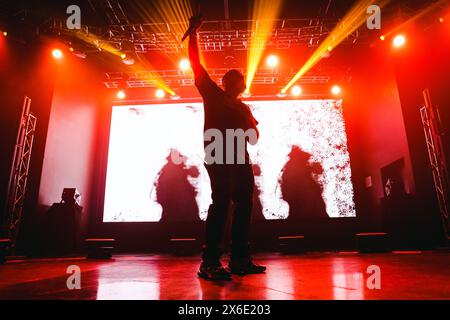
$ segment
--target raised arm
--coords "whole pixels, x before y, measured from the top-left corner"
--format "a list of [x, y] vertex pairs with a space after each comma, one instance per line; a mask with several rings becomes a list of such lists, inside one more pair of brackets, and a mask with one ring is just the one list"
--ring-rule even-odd
[[199, 52], [197, 35], [197, 31], [201, 24], [201, 16], [193, 16], [190, 20], [190, 27], [193, 29], [189, 37], [189, 45], [188, 47], [190, 64], [194, 74], [195, 78], [197, 79], [201, 77], [206, 74], [206, 70], [202, 65], [200, 61], [200, 56]]
[[195, 31], [190, 35], [189, 40], [189, 58], [191, 67], [196, 78], [202, 74], [202, 73], [206, 72], [203, 66], [201, 65], [199, 51], [198, 47], [197, 32]]

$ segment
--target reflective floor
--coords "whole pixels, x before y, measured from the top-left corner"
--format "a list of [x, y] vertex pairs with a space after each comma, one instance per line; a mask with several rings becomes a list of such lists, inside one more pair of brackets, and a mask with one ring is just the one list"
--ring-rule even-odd
[[[362, 255], [350, 252], [323, 253], [289, 256], [273, 254], [256, 256], [257, 262], [267, 265], [267, 273], [261, 275], [235, 276], [230, 282], [212, 282], [197, 278], [196, 273], [199, 262], [198, 257], [177, 257], [158, 255], [120, 255], [111, 260], [88, 260], [80, 258], [62, 259], [37, 259], [22, 261], [10, 261], [4, 265], [0, 265], [0, 299], [450, 299], [450, 252], [401, 252], [389, 254]], [[72, 290], [67, 289], [68, 274], [66, 269], [73, 264], [80, 268], [81, 288]]]

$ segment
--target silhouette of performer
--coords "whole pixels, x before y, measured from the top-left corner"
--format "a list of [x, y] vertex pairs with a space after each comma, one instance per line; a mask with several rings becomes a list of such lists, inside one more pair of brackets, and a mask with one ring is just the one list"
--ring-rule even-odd
[[289, 154], [289, 160], [284, 167], [281, 179], [281, 190], [283, 198], [288, 203], [290, 208], [289, 215], [287, 220], [298, 219], [306, 219], [329, 218], [322, 196], [322, 187], [313, 179], [313, 174], [319, 174], [323, 171], [319, 164], [309, 164], [310, 154], [303, 151], [298, 147], [294, 146]]
[[[226, 129], [255, 130], [258, 137], [257, 122], [254, 118], [248, 106], [239, 99], [239, 95], [247, 88], [242, 74], [236, 70], [229, 70], [222, 78], [224, 91], [212, 80], [200, 62], [197, 35], [197, 30], [202, 22], [201, 15], [196, 15], [190, 18], [189, 55], [190, 63], [195, 79], [195, 84], [203, 99], [204, 105], [204, 128], [205, 132], [210, 129], [220, 130], [223, 138], [223, 149], [214, 151], [223, 154], [222, 163], [209, 163], [205, 164], [211, 182], [212, 196], [212, 203], [209, 209], [206, 224], [206, 242], [198, 275], [203, 278], [210, 279], [230, 279], [231, 273], [238, 274], [261, 273], [265, 271], [265, 267], [257, 265], [252, 261], [249, 250], [249, 230], [251, 219], [254, 179], [252, 168], [244, 142], [245, 164], [236, 164], [237, 157], [233, 157], [233, 164], [226, 164]], [[223, 239], [228, 208], [232, 200], [234, 204], [232, 230], [231, 257], [228, 270], [222, 267], [220, 260], [222, 253], [221, 244]], [[205, 151], [210, 143], [215, 141], [204, 142]], [[235, 156], [237, 156], [237, 147], [235, 143]]]

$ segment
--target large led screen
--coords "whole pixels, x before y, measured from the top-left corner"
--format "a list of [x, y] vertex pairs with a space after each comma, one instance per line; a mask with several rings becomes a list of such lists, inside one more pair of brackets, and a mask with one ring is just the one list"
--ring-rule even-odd
[[[173, 103], [148, 105], [114, 106], [112, 111], [103, 222], [154, 222], [162, 220], [165, 215], [176, 215], [179, 221], [189, 220], [193, 213], [202, 220], [206, 219], [208, 208], [211, 202], [209, 178], [204, 165], [203, 138], [203, 103]], [[347, 148], [347, 139], [340, 100], [278, 100], [274, 101], [252, 101], [248, 103], [259, 124], [260, 137], [257, 144], [248, 148], [255, 172], [255, 208], [264, 219], [285, 219], [292, 215], [307, 218], [322, 217], [326, 218], [355, 217], [355, 211], [349, 154]], [[174, 155], [183, 162], [173, 161]]]

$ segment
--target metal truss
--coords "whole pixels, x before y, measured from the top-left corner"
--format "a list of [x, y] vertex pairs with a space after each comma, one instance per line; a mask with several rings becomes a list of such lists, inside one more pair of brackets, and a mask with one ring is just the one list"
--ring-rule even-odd
[[427, 88], [423, 93], [425, 100], [425, 105], [420, 110], [423, 128], [433, 177], [436, 194], [445, 234], [448, 238], [450, 236], [449, 213], [449, 188], [448, 173], [442, 141], [442, 135], [440, 127], [439, 114], [437, 109], [431, 102], [429, 91]]
[[104, 13], [110, 24], [117, 24], [115, 23], [122, 24], [129, 23], [128, 18], [122, 6], [118, 0], [89, 0], [91, 7], [94, 8], [97, 6], [99, 10], [100, 10]]
[[[54, 23], [52, 32], [71, 42], [77, 43], [82, 46], [81, 51], [96, 54], [102, 52], [102, 48], [119, 52], [126, 52], [132, 55], [159, 52], [166, 54], [187, 54], [187, 41], [181, 42], [183, 34], [178, 32], [186, 27], [184, 22], [160, 23], [130, 23], [129, 19], [117, 0], [100, 0], [92, 3], [93, 7], [104, 12], [110, 25], [103, 27], [82, 26], [82, 30], [75, 31], [66, 29], [63, 23]], [[256, 42], [263, 30], [259, 28], [260, 20], [228, 20], [204, 21], [198, 34], [200, 50], [204, 52], [228, 52], [231, 56], [235, 52], [248, 50], [251, 46], [264, 47], [268, 49], [285, 50], [300, 46], [316, 48], [329, 35], [340, 20], [336, 19], [309, 18], [307, 19], [281, 19], [273, 20], [273, 27], [268, 36], [266, 43]], [[156, 70], [130, 73], [110, 72], [106, 73], [105, 86], [109, 88], [128, 87], [156, 87], [156, 79], [163, 79], [170, 87], [179, 87], [193, 85], [192, 75], [178, 70]], [[292, 70], [284, 70], [285, 74], [259, 69], [252, 83], [259, 84], [275, 84], [281, 81], [289, 81], [294, 74]], [[327, 83], [330, 77], [322, 75], [304, 76], [299, 83]], [[348, 35], [344, 42], [353, 43], [364, 40], [367, 34], [359, 29]], [[95, 43], [80, 43], [77, 39], [76, 32], [80, 32], [94, 36]], [[226, 69], [214, 69], [209, 71], [218, 83]]]
[[[258, 35], [262, 30], [257, 28], [252, 30], [252, 24], [258, 26], [259, 22], [250, 20], [216, 21], [205, 21], [202, 26], [202, 30], [198, 32], [199, 38], [199, 45], [202, 51], [248, 50], [251, 45], [277, 49], [289, 49], [294, 46], [304, 45], [316, 48], [330, 33], [337, 24], [338, 20], [300, 19], [274, 20], [274, 27], [269, 34], [267, 44], [255, 43], [253, 39], [262, 39]], [[161, 23], [159, 24], [139, 24], [113, 25], [109, 27], [108, 37], [103, 39], [106, 43], [120, 49], [120, 45], [125, 42], [132, 42], [136, 52], [148, 52], [153, 50], [162, 51], [166, 53], [176, 53], [185, 51], [185, 44], [180, 41], [183, 35], [172, 30], [180, 30], [180, 23]], [[348, 40], [354, 42], [360, 37], [360, 32], [356, 31], [348, 36]]]
[[14, 249], [17, 238], [20, 223], [25, 199], [28, 176], [37, 118], [30, 113], [31, 99], [25, 96], [24, 100], [21, 118], [15, 146], [13, 160], [8, 188], [7, 211], [6, 222], [7, 232], [13, 243], [13, 249]]
[[[173, 30], [181, 30], [182, 22], [173, 23], [125, 24], [113, 24], [105, 28], [92, 27], [84, 26], [80, 32], [88, 33], [94, 35], [99, 40], [94, 44], [90, 44], [86, 51], [94, 51], [105, 47], [114, 48], [118, 51], [123, 50], [125, 45], [132, 48], [134, 52], [141, 53], [156, 51], [164, 52], [168, 54], [172, 53], [185, 52], [187, 43], [180, 42], [183, 35]], [[254, 43], [255, 39], [261, 38], [257, 35], [263, 30], [256, 28], [252, 30], [252, 24], [258, 26], [259, 22], [252, 20], [221, 20], [219, 21], [205, 21], [202, 26], [202, 30], [198, 31], [199, 39], [199, 45], [202, 51], [212, 52], [230, 50], [248, 50], [251, 45], [263, 46], [263, 43]], [[317, 47], [331, 32], [339, 20], [309, 19], [282, 19], [274, 21], [274, 27], [269, 34], [268, 40], [264, 47], [280, 50], [289, 49], [295, 46], [302, 46]], [[55, 24], [52, 32], [68, 37], [74, 36], [74, 31], [65, 29], [64, 24]], [[355, 42], [363, 36], [359, 29], [347, 36], [347, 41]]]
[[[191, 86], [195, 85], [192, 73], [178, 70], [160, 70], [158, 71], [117, 72], [107, 72], [106, 75], [107, 80], [104, 83], [106, 88], [121, 88], [126, 87], [130, 88], [147, 87], [158, 87], [157, 79], [163, 79], [167, 85], [173, 88]], [[284, 84], [296, 74], [297, 70], [292, 69], [269, 69], [263, 68], [258, 70], [252, 82], [254, 84], [272, 84], [270, 85]], [[298, 82], [299, 84], [314, 83], [319, 83], [323, 84], [329, 83], [330, 76], [326, 75], [313, 74], [303, 76]], [[223, 76], [229, 69], [223, 68], [213, 68], [208, 70], [210, 75], [213, 80], [220, 84]], [[242, 68], [235, 68], [244, 74], [246, 70]]]
[[[231, 20], [205, 21], [202, 25], [202, 29], [198, 32], [200, 50], [204, 52], [225, 52], [229, 53], [248, 50], [250, 46], [264, 46], [269, 49], [284, 50], [299, 46], [316, 48], [331, 32], [339, 20], [315, 19], [280, 19], [274, 21], [274, 27], [269, 34], [266, 44], [253, 42], [261, 38], [257, 34], [263, 31], [257, 27], [260, 22], [251, 20]], [[183, 35], [173, 30], [181, 30], [182, 22], [166, 23], [132, 24], [125, 22], [119, 25], [118, 21], [127, 21], [121, 10], [112, 1], [103, 1], [103, 5], [107, 10], [109, 19], [112, 24], [105, 28], [88, 27], [84, 26], [82, 30], [76, 31], [94, 35], [95, 43], [84, 43], [82, 52], [98, 54], [103, 47], [132, 54], [142, 54], [154, 52], [161, 52], [165, 54], [185, 54], [187, 50], [187, 42], [180, 41]], [[118, 72], [106, 72], [105, 88], [129, 87], [156, 87], [156, 79], [163, 79], [170, 87], [180, 87], [194, 85], [191, 73], [175, 70], [144, 70], [130, 73]], [[274, 84], [289, 81], [298, 70], [285, 69], [272, 71], [259, 69], [252, 83], [259, 84]], [[299, 83], [328, 83], [330, 76], [326, 75], [308, 75], [301, 78]], [[73, 31], [64, 29], [64, 25], [59, 24], [53, 31], [58, 33], [66, 39], [77, 39]], [[354, 43], [364, 38], [363, 33], [357, 30], [348, 36], [344, 42]], [[212, 76], [219, 84], [226, 69], [218, 68], [209, 70]]]
[[[102, 36], [102, 41], [120, 50], [123, 42], [133, 43], [135, 52], [145, 52], [156, 50], [168, 53], [178, 52], [184, 49], [181, 39], [183, 35], [174, 31], [185, 29], [186, 23], [179, 22], [165, 23], [132, 24], [118, 0], [99, 0], [90, 4], [104, 12], [110, 25], [106, 30], [101, 30], [97, 36]], [[227, 19], [216, 21], [205, 21], [199, 34], [199, 44], [204, 51], [222, 51], [227, 49], [242, 50], [247, 50], [250, 45], [258, 45], [251, 42], [263, 31], [259, 28], [260, 20], [230, 20], [226, 14]], [[270, 48], [283, 49], [288, 49], [295, 45], [302, 45], [317, 46], [330, 32], [337, 24], [339, 20], [315, 19], [282, 19], [274, 20], [274, 29], [270, 32], [268, 43], [259, 45]], [[360, 33], [356, 32], [349, 36], [354, 41]]]

